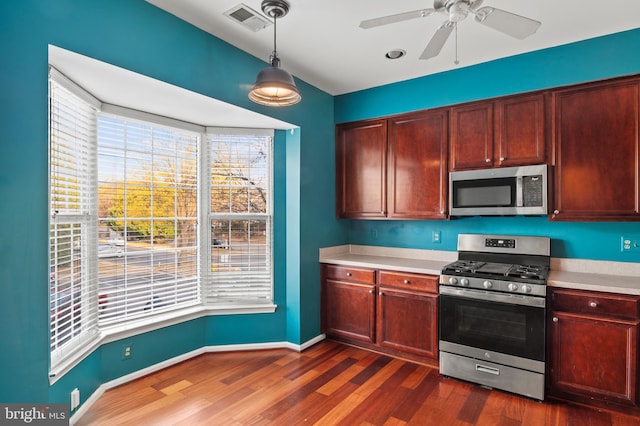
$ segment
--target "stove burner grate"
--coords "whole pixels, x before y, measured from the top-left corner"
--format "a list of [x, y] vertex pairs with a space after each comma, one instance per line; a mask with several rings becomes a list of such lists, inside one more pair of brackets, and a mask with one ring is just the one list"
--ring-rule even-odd
[[546, 268], [540, 266], [534, 265], [513, 265], [507, 273], [506, 276], [511, 277], [518, 277], [526, 279], [531, 279], [542, 280], [546, 278]]
[[470, 260], [458, 260], [444, 267], [442, 273], [446, 274], [473, 277], [498, 278], [502, 277], [507, 278], [524, 280], [528, 280], [532, 282], [545, 281], [548, 274], [548, 268], [544, 266], [534, 265], [525, 265], [502, 263], [498, 263]]

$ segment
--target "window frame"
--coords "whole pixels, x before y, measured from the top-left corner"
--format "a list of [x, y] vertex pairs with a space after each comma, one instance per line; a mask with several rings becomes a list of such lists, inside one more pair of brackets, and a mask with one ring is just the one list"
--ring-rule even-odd
[[[274, 248], [273, 229], [274, 219], [273, 215], [274, 195], [274, 172], [273, 165], [275, 133], [273, 129], [255, 129], [219, 128], [207, 127], [205, 133], [206, 137], [203, 143], [207, 149], [202, 153], [207, 155], [206, 166], [203, 175], [206, 186], [203, 190], [203, 211], [207, 211], [204, 223], [208, 223], [208, 232], [207, 239], [209, 246], [206, 255], [206, 269], [205, 273], [208, 283], [207, 287], [203, 286], [203, 293], [202, 298], [205, 305], [212, 307], [223, 307], [230, 304], [235, 306], [247, 304], [247, 302], [234, 302], [210, 300], [213, 298], [207, 293], [216, 290], [217, 286], [225, 285], [218, 282], [210, 282], [215, 280], [211, 255], [213, 235], [211, 233], [211, 223], [215, 220], [265, 220], [266, 231], [265, 240], [269, 242], [266, 246], [267, 253], [265, 261], [269, 268], [270, 293], [267, 301], [259, 302], [252, 301], [248, 303], [261, 305], [274, 302]], [[264, 137], [269, 139], [265, 142], [269, 151], [266, 168], [267, 176], [266, 188], [268, 195], [266, 202], [265, 212], [244, 212], [240, 213], [222, 212], [215, 212], [211, 210], [212, 181], [211, 170], [212, 172], [211, 153], [212, 139], [217, 135], [222, 135], [226, 137], [235, 136]], [[227, 245], [232, 241], [228, 240]]]
[[[200, 184], [198, 180], [200, 159], [201, 133], [151, 122], [147, 120], [134, 119], [118, 114], [101, 112], [98, 118], [98, 182], [102, 184], [100, 172], [108, 167], [106, 163], [101, 166], [101, 158], [122, 159], [123, 213], [114, 220], [123, 222], [124, 227], [128, 221], [148, 221], [149, 225], [160, 222], [177, 221], [181, 219], [174, 210], [173, 215], [165, 216], [152, 214], [154, 207], [154, 191], [169, 188], [154, 176], [163, 169], [154, 163], [164, 157], [160, 144], [164, 140], [162, 135], [171, 135], [171, 141], [187, 138], [191, 139], [191, 145], [196, 151], [193, 159], [195, 168], [191, 176], [196, 180], [195, 209], [195, 216], [189, 218], [195, 222], [194, 243], [192, 247], [196, 252], [190, 260], [195, 263], [195, 276], [189, 277], [185, 287], [176, 276], [167, 280], [150, 280], [146, 291], [139, 287], [137, 294], [134, 288], [142, 286], [130, 283], [144, 277], [134, 277], [133, 269], [138, 269], [138, 275], [142, 272], [147, 276], [155, 276], [161, 268], [156, 268], [152, 262], [157, 250], [153, 247], [158, 243], [150, 237], [148, 254], [151, 264], [142, 266], [135, 264], [140, 252], [133, 247], [137, 244], [132, 239], [122, 235], [122, 247], [119, 260], [121, 273], [119, 278], [125, 283], [119, 290], [114, 283], [118, 281], [118, 275], [109, 276], [102, 282], [110, 289], [100, 288], [99, 292], [101, 305], [97, 323], [103, 328], [130, 322], [160, 313], [187, 308], [200, 304], [201, 270], [199, 263], [201, 247], [201, 241], [198, 237], [198, 214], [200, 207]], [[140, 181], [134, 181], [129, 173], [142, 172], [146, 170], [150, 179], [145, 176], [144, 188], [149, 190], [149, 217], [135, 217], [127, 212], [128, 201], [127, 190], [139, 186]], [[149, 294], [153, 294], [157, 291], [162, 292], [168, 290], [175, 289], [175, 300], [167, 304], [163, 299], [158, 307], [154, 306], [155, 297], [148, 299]], [[169, 261], [164, 264], [177, 269], [179, 263], [177, 258], [170, 259], [172, 253], [176, 255], [183, 250], [176, 247], [174, 239], [172, 249], [161, 250]], [[101, 130], [110, 135], [116, 135], [115, 139], [101, 139]], [[140, 139], [150, 144], [136, 147], [134, 141]], [[183, 152], [177, 148], [170, 152], [177, 157]], [[149, 166], [140, 168], [133, 165], [138, 161]], [[109, 271], [98, 266], [98, 272], [104, 275]], [[98, 217], [98, 225], [108, 218]], [[122, 147], [113, 148], [118, 142], [123, 142]], [[97, 197], [99, 203], [102, 196], [98, 192]], [[173, 189], [179, 189], [180, 185], [174, 184]], [[180, 301], [184, 296], [189, 299]], [[123, 137], [121, 141], [116, 137]]]

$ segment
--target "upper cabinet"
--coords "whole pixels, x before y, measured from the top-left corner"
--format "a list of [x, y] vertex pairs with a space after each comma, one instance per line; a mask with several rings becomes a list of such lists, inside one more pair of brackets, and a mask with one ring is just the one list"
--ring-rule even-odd
[[343, 218], [433, 219], [446, 217], [448, 112], [442, 109], [402, 115], [387, 119], [363, 121], [338, 125], [336, 134], [337, 194], [337, 216]]
[[450, 136], [451, 170], [461, 170], [493, 167], [493, 102], [481, 102], [473, 104], [455, 107], [451, 108], [451, 127]]
[[387, 123], [386, 119], [350, 123], [338, 125], [336, 131], [336, 202], [337, 216], [343, 218], [382, 218], [386, 216], [386, 170], [387, 148]]
[[388, 188], [388, 218], [435, 219], [446, 218], [447, 202], [447, 167], [448, 115], [446, 110], [434, 110], [400, 116], [389, 120]]
[[451, 108], [450, 153], [450, 171], [512, 166], [546, 163], [545, 138], [545, 103], [543, 94], [527, 94], [468, 104]]
[[337, 216], [343, 218], [382, 219], [444, 219], [448, 217], [448, 171], [520, 166], [538, 164], [550, 164], [549, 189], [550, 221], [640, 221], [640, 76], [634, 76], [476, 102], [339, 125], [336, 132], [337, 188]]
[[639, 126], [640, 114], [639, 79], [627, 79], [586, 85], [552, 92], [552, 101], [554, 128], [555, 195], [554, 196], [551, 220], [599, 221], [604, 220], [640, 220], [639, 204], [640, 200], [639, 170]]

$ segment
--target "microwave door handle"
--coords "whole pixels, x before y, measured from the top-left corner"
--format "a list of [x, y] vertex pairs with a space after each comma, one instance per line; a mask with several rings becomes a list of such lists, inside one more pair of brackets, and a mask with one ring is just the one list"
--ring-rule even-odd
[[523, 195], [523, 177], [521, 176], [517, 176], [516, 179], [516, 207], [522, 207], [524, 206]]

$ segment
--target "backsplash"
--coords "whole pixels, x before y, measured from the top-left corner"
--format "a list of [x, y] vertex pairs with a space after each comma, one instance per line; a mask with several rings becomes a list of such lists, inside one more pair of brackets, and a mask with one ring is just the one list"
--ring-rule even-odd
[[[349, 244], [453, 251], [457, 250], [457, 234], [462, 233], [503, 234], [520, 235], [535, 235], [551, 237], [551, 256], [558, 258], [571, 258], [633, 262], [640, 262], [640, 248], [630, 252], [621, 252], [622, 237], [633, 236], [640, 237], [640, 222], [551, 222], [545, 217], [477, 217], [459, 218], [446, 221], [381, 221], [349, 220]], [[434, 242], [434, 234], [438, 235], [439, 242]]]

